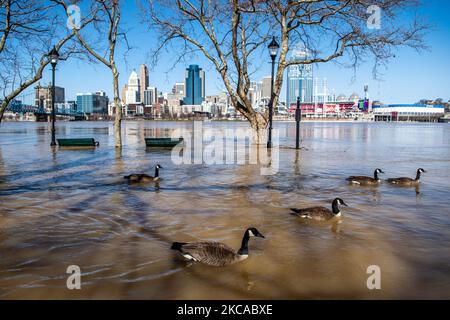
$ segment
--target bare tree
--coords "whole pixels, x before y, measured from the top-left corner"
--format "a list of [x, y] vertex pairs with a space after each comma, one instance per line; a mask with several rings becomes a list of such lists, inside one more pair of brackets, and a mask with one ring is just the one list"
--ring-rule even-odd
[[[398, 20], [399, 13], [414, 8], [419, 4], [413, 0], [282, 0], [267, 1], [261, 0], [146, 0], [143, 15], [153, 30], [158, 32], [160, 46], [154, 51], [154, 60], [164, 49], [177, 54], [176, 62], [190, 54], [200, 53], [212, 63], [222, 80], [234, 106], [250, 123], [256, 134], [256, 139], [261, 142], [262, 134], [268, 123], [268, 111], [260, 112], [255, 111], [249, 98], [252, 74], [259, 66], [258, 61], [268, 60], [268, 55], [265, 51], [268, 40], [272, 35], [277, 36], [280, 46], [274, 82], [273, 106], [277, 104], [283, 81], [283, 75], [286, 68], [291, 65], [323, 63], [344, 57], [341, 61], [354, 68], [368, 58], [375, 60], [374, 70], [393, 56], [395, 47], [408, 46], [418, 49], [423, 48], [422, 37], [426, 26], [415, 19], [407, 22]], [[289, 59], [289, 51], [298, 46], [305, 48], [309, 53], [308, 57], [303, 59]], [[377, 13], [381, 13], [381, 21], [370, 21], [379, 19]]]
[[[47, 1], [33, 0], [28, 1], [12, 0], [0, 0], [0, 31], [1, 35], [0, 46], [0, 89], [2, 93], [0, 108], [0, 122], [8, 105], [23, 92], [42, 78], [43, 71], [50, 62], [48, 55], [53, 45], [60, 51], [62, 57], [66, 58], [79, 51], [72, 39], [76, 33], [66, 28], [66, 14], [55, 14], [55, 5]], [[84, 28], [95, 20], [95, 14], [84, 17], [80, 23], [80, 29]]]
[[[115, 145], [117, 149], [122, 147], [121, 129], [122, 113], [122, 107], [119, 92], [119, 73], [116, 64], [116, 51], [119, 37], [125, 40], [128, 47], [128, 44], [125, 33], [120, 31], [120, 22], [121, 16], [119, 0], [92, 0], [91, 5], [97, 8], [103, 18], [100, 22], [95, 24], [95, 28], [89, 31], [97, 33], [98, 38], [94, 41], [89, 41], [87, 36], [81, 34], [81, 32], [76, 32], [77, 39], [93, 58], [109, 68], [112, 74], [113, 82], [113, 88], [115, 111], [115, 121], [114, 125], [115, 131]], [[51, 0], [62, 6], [67, 10], [67, 3], [63, 0]], [[88, 37], [92, 39], [92, 35]]]

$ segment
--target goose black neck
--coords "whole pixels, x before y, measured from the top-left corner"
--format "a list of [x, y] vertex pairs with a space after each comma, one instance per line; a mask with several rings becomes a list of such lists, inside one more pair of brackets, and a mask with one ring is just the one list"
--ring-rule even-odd
[[238, 254], [241, 255], [248, 255], [248, 242], [250, 238], [250, 237], [247, 231], [246, 231], [244, 235], [242, 240], [241, 247], [238, 251]]
[[417, 172], [416, 179], [414, 180], [419, 181], [421, 176], [421, 172], [419, 169]]
[[375, 170], [374, 175], [374, 179], [378, 181], [379, 179], [378, 174], [378, 170]]
[[332, 204], [332, 211], [334, 215], [335, 213], [335, 215], [341, 212], [340, 211], [340, 210], [338, 206], [338, 201], [336, 200], [334, 200]]
[[159, 168], [157, 167], [155, 167], [155, 178], [159, 177]]

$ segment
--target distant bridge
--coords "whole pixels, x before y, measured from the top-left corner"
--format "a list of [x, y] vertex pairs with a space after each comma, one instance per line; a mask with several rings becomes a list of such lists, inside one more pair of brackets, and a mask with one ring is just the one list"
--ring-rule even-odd
[[[34, 92], [28, 92], [21, 95], [16, 99], [12, 100], [6, 110], [8, 112], [15, 113], [19, 114], [32, 113], [36, 116], [36, 121], [48, 121], [51, 116], [51, 112], [47, 112], [44, 108], [33, 105], [34, 101]], [[60, 117], [64, 117], [71, 118], [75, 120], [85, 120], [86, 116], [83, 112], [70, 110], [60, 110], [59, 111], [57, 107], [55, 111], [56, 116]]]
[[[48, 121], [51, 116], [51, 112], [48, 112], [44, 109], [36, 106], [19, 104], [11, 104], [7, 109], [9, 112], [22, 114], [27, 113], [32, 113], [36, 116], [36, 121]], [[64, 117], [71, 118], [75, 120], [84, 120], [87, 118], [83, 112], [66, 111], [56, 110], [55, 115], [58, 117]]]
[[[66, 112], [56, 111], [55, 114], [58, 117], [64, 117], [73, 118], [73, 120], [86, 120], [86, 115], [82, 112]], [[36, 117], [36, 121], [48, 121], [52, 114], [51, 112], [47, 112], [42, 108], [37, 108], [37, 110], [33, 111], [32, 111]]]

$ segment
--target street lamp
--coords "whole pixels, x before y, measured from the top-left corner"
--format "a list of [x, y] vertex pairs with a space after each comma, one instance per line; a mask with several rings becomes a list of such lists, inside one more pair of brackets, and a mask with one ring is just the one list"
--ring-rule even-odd
[[55, 127], [56, 114], [55, 113], [55, 72], [56, 66], [58, 62], [59, 56], [59, 54], [55, 46], [49, 53], [50, 60], [52, 67], [52, 93], [51, 91], [52, 99], [52, 126], [51, 131], [52, 137], [51, 146], [56, 146]]
[[271, 84], [271, 96], [269, 104], [269, 133], [268, 137], [267, 148], [272, 148], [272, 131], [273, 111], [274, 89], [273, 90], [274, 84], [274, 75], [275, 59], [277, 55], [279, 47], [279, 45], [276, 40], [273, 36], [272, 40], [268, 46], [269, 51], [272, 62]]

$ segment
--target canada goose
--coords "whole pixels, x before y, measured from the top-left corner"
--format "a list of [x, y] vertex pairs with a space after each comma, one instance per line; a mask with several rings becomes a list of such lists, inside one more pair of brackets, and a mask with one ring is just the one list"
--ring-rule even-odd
[[291, 208], [293, 214], [301, 218], [310, 219], [318, 221], [324, 221], [329, 220], [335, 217], [341, 217], [341, 212], [338, 205], [343, 205], [347, 206], [343, 200], [339, 198], [335, 198], [332, 203], [332, 210], [324, 207], [314, 207], [299, 209], [295, 208]]
[[154, 177], [150, 176], [146, 174], [131, 174], [123, 177], [126, 179], [131, 183], [148, 182], [160, 181], [159, 180], [159, 169], [160, 169], [164, 168], [158, 164], [157, 164], [155, 168], [155, 173]]
[[389, 183], [399, 185], [410, 185], [408, 186], [414, 185], [418, 185], [420, 182], [421, 173], [427, 172], [424, 169], [420, 168], [417, 171], [416, 178], [414, 179], [406, 177], [395, 178], [391, 178], [387, 180]]
[[362, 176], [351, 176], [346, 179], [348, 181], [353, 184], [364, 185], [375, 185], [380, 183], [381, 181], [378, 176], [379, 173], [385, 173], [380, 169], [376, 169], [374, 172], [374, 177]]
[[217, 242], [201, 242], [185, 243], [173, 242], [171, 249], [180, 252], [182, 256], [188, 260], [196, 261], [213, 266], [223, 266], [241, 261], [247, 258], [249, 253], [248, 244], [250, 237], [255, 237], [266, 238], [255, 228], [251, 227], [245, 231], [240, 249], [236, 252], [231, 248], [225, 244]]

